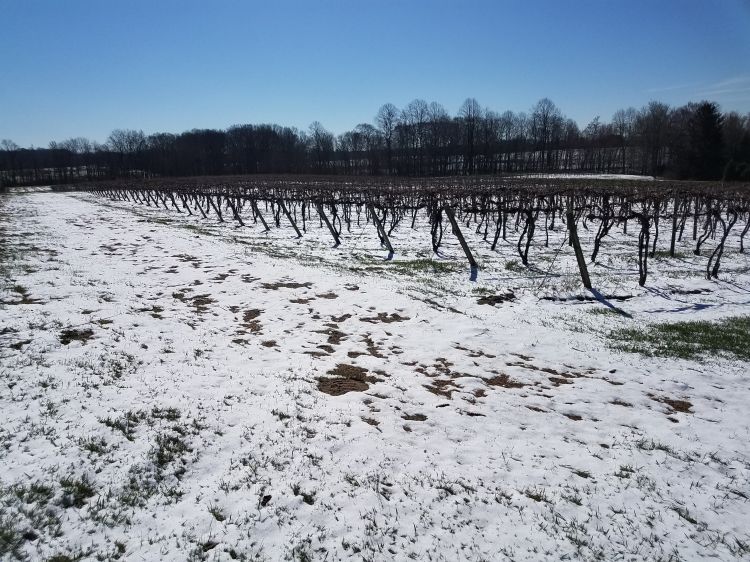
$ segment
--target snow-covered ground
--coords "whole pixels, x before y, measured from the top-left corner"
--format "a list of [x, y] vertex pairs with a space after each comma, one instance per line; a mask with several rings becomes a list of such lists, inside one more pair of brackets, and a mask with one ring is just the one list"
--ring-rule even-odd
[[652, 176], [629, 174], [603, 174], [565, 173], [540, 173], [538, 174], [526, 174], [525, 177], [530, 177], [554, 179], [593, 179], [616, 180], [652, 180], [656, 179]]
[[[750, 554], [750, 433], [748, 365], [730, 358], [708, 357], [701, 361], [654, 358], [612, 350], [609, 330], [660, 321], [714, 319], [747, 314], [750, 298], [750, 261], [731, 238], [719, 282], [702, 279], [706, 257], [693, 257], [687, 233], [677, 258], [656, 257], [646, 290], [638, 288], [634, 237], [620, 233], [606, 240], [591, 277], [601, 292], [628, 315], [608, 314], [606, 303], [565, 297], [581, 296], [574, 258], [559, 224], [547, 243], [538, 233], [527, 270], [515, 254], [515, 234], [493, 252], [472, 227], [464, 230], [482, 268], [473, 283], [456, 240], [447, 232], [445, 254], [432, 260], [427, 226], [402, 224], [393, 233], [395, 260], [385, 262], [374, 228], [354, 225], [337, 250], [316, 219], [299, 242], [287, 224], [266, 234], [246, 216], [247, 228], [82, 194], [40, 193], [0, 196], [0, 384], [0, 557], [40, 560], [59, 554], [94, 560], [342, 560], [742, 559]], [[583, 244], [590, 249], [589, 231], [581, 230]]]

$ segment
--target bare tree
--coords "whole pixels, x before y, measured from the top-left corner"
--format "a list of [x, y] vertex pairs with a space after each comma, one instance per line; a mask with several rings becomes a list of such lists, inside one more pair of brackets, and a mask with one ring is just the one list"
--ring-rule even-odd
[[538, 169], [542, 170], [546, 169], [551, 156], [550, 152], [553, 147], [553, 138], [556, 131], [560, 131], [563, 120], [561, 112], [553, 102], [547, 98], [542, 98], [532, 109], [531, 118], [531, 131], [532, 137], [535, 143], [535, 149], [539, 154], [538, 158], [539, 162]]
[[309, 135], [310, 145], [315, 157], [315, 166], [318, 171], [322, 171], [328, 168], [334, 149], [334, 135], [324, 128], [320, 122], [314, 121], [309, 128]]
[[395, 131], [398, 124], [398, 116], [399, 112], [395, 105], [386, 102], [379, 110], [376, 117], [376, 123], [380, 130], [386, 145], [387, 173], [389, 175], [393, 173], [393, 143]]
[[464, 173], [470, 174], [474, 172], [475, 161], [475, 138], [478, 125], [481, 118], [482, 110], [480, 105], [475, 98], [467, 98], [463, 103], [459, 111], [459, 116], [463, 124], [465, 153], [463, 166]]
[[617, 110], [613, 116], [612, 123], [615, 134], [620, 138], [620, 151], [621, 169], [622, 173], [627, 173], [628, 169], [627, 164], [627, 152], [632, 136], [637, 113], [635, 108], [631, 108]]
[[657, 176], [663, 172], [666, 153], [666, 145], [670, 116], [669, 106], [660, 102], [652, 101], [638, 112], [636, 120], [636, 126], [642, 145], [643, 155], [641, 172]]

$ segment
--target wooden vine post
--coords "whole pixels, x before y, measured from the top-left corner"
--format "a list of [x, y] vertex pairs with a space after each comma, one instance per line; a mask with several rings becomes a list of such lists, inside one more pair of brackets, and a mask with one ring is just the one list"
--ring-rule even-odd
[[278, 204], [293, 227], [296, 233], [298, 238], [303, 237], [293, 218], [284, 204], [283, 200], [279, 199]]
[[338, 247], [340, 244], [340, 239], [338, 234], [331, 224], [329, 219], [324, 212], [323, 207], [321, 203], [316, 203], [316, 209], [319, 215], [323, 220], [327, 226], [330, 232], [334, 239], [335, 243], [334, 247]]
[[461, 246], [469, 262], [472, 269], [478, 269], [478, 265], [472, 254], [470, 249], [464, 238], [456, 221], [453, 209], [445, 205], [444, 210], [450, 221], [452, 226], [452, 230], [454, 234], [458, 239]]
[[378, 215], [376, 214], [375, 209], [372, 203], [368, 203], [368, 209], [372, 217], [378, 231], [381, 241], [385, 246], [388, 250], [391, 255], [394, 254], [393, 248]]
[[575, 221], [573, 209], [571, 201], [568, 200], [567, 210], [566, 214], [567, 218], [567, 223], [569, 232], [570, 242], [574, 249], [582, 281], [585, 288], [590, 290], [592, 287], [584, 255], [583, 254], [577, 232], [577, 225]]

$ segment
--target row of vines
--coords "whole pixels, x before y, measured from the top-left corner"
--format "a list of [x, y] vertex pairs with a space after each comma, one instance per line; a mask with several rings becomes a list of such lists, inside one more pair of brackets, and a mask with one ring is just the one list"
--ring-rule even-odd
[[[750, 228], [750, 186], [743, 184], [721, 184], [709, 182], [667, 182], [642, 180], [547, 179], [530, 176], [414, 179], [289, 176], [243, 176], [108, 182], [80, 185], [78, 189], [92, 191], [113, 199], [154, 206], [221, 221], [232, 220], [243, 226], [248, 219], [265, 228], [291, 226], [298, 237], [302, 237], [312, 220], [327, 228], [336, 247], [341, 243], [343, 229], [370, 223], [376, 230], [382, 245], [393, 255], [390, 238], [398, 225], [406, 222], [414, 229], [419, 212], [428, 213], [433, 250], [438, 254], [447, 228], [457, 237], [473, 271], [479, 267], [461, 230], [473, 228], [495, 250], [500, 239], [514, 242], [523, 265], [529, 264], [529, 250], [536, 237], [543, 237], [546, 245], [557, 222], [564, 223], [568, 242], [575, 252], [583, 284], [591, 289], [586, 263], [597, 259], [605, 238], [617, 229], [637, 235], [639, 285], [647, 283], [649, 261], [662, 243], [674, 257], [677, 242], [691, 236], [694, 254], [701, 255], [707, 242], [711, 240], [705, 272], [707, 278], [717, 278], [730, 231], [739, 232], [739, 251], [744, 253], [744, 240]], [[595, 232], [589, 256], [585, 256], [578, 239], [578, 228]], [[659, 232], [669, 233], [665, 241]]]

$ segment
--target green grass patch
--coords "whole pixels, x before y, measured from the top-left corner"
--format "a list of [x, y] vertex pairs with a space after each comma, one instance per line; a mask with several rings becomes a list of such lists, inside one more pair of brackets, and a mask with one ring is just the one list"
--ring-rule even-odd
[[586, 312], [593, 315], [618, 316], [624, 315], [621, 309], [614, 307], [614, 308], [598, 306], [599, 307], [588, 309]]
[[693, 321], [655, 324], [642, 329], [631, 328], [615, 330], [609, 333], [610, 345], [618, 350], [651, 356], [672, 357], [686, 359], [695, 359], [705, 355], [733, 357], [743, 360], [750, 360], [750, 316], [737, 316], [714, 322], [702, 321]]
[[399, 273], [407, 274], [416, 272], [442, 274], [440, 273], [450, 273], [456, 271], [460, 267], [457, 263], [428, 259], [416, 259], [414, 260], [403, 260], [390, 262], [390, 266], [394, 268]]
[[673, 257], [668, 250], [658, 250], [654, 252], [652, 257], [656, 259], [684, 258], [686, 257], [686, 254], [682, 252], [676, 251]]
[[522, 264], [519, 260], [514, 259], [506, 262], [504, 268], [509, 271], [516, 273], [528, 273], [528, 268]]
[[61, 505], [66, 508], [73, 507], [80, 509], [85, 505], [87, 500], [96, 494], [94, 487], [85, 475], [79, 479], [73, 478], [64, 478], [59, 481], [64, 492]]

